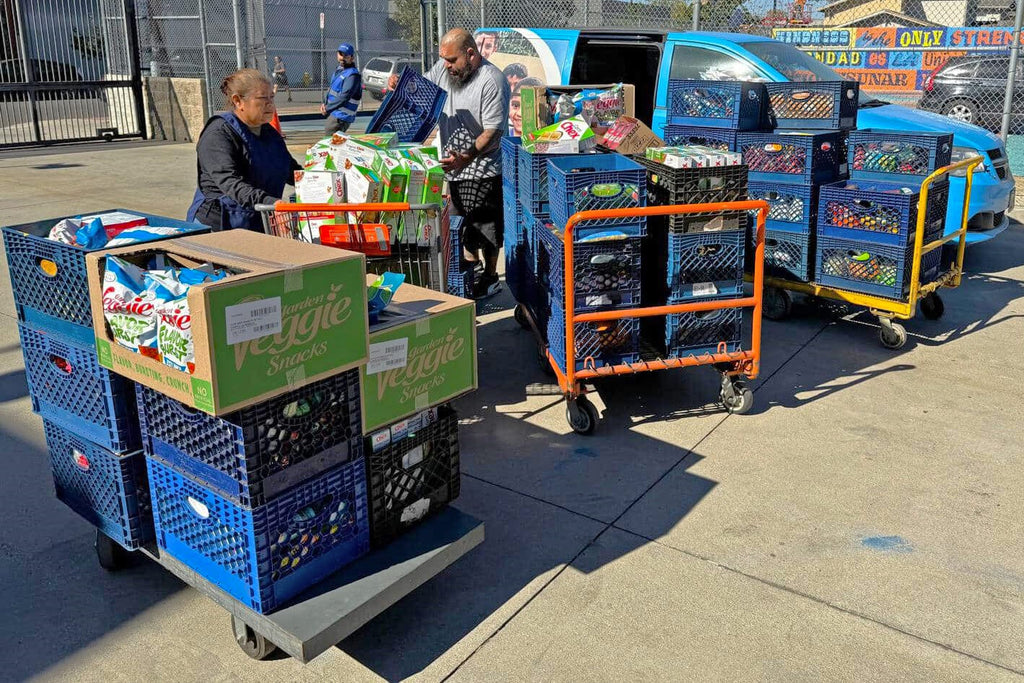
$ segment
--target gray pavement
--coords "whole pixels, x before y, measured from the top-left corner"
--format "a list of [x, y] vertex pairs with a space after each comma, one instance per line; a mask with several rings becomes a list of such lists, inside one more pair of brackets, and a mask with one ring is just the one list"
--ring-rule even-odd
[[[1024, 368], [1024, 228], [1017, 225], [993, 241], [970, 248], [964, 286], [945, 295], [946, 315], [941, 321], [910, 320], [911, 341], [899, 353], [881, 349], [870, 318], [835, 319], [805, 306], [787, 323], [765, 322], [763, 366], [752, 415], [727, 417], [715, 404], [716, 376], [701, 369], [611, 380], [598, 385], [605, 420], [591, 439], [571, 435], [555, 397], [526, 395], [526, 385], [548, 381], [537, 365], [531, 340], [513, 321], [507, 294], [479, 308], [481, 389], [460, 402], [464, 491], [456, 505], [486, 522], [485, 544], [306, 667], [288, 658], [259, 663], [246, 659], [231, 639], [228, 617], [221, 609], [149, 562], [109, 575], [95, 564], [90, 527], [54, 499], [41, 427], [27, 397], [10, 291], [0, 287], [0, 409], [0, 587], [0, 668], [5, 679], [75, 680], [567, 680], [859, 680], [990, 681], [1024, 679], [1024, 497], [1024, 433], [1017, 387]], [[0, 176], [3, 225], [118, 206], [181, 217], [194, 189], [194, 152], [189, 145], [116, 145], [2, 158]]]

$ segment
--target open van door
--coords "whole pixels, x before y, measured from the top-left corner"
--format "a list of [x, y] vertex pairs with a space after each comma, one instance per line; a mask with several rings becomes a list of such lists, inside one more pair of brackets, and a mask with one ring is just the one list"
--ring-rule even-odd
[[655, 95], [658, 88], [659, 74], [664, 38], [664, 34], [654, 32], [588, 31], [580, 33], [572, 66], [569, 83], [578, 84], [609, 83], [629, 83], [635, 86], [635, 116], [649, 125], [652, 121], [655, 108]]

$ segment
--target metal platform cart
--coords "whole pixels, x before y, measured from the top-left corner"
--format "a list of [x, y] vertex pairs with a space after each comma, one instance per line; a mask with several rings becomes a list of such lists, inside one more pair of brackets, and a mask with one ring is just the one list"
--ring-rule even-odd
[[[743, 414], [752, 407], [753, 393], [743, 380], [758, 377], [761, 352], [761, 320], [765, 223], [768, 206], [764, 201], [735, 201], [720, 203], [657, 206], [576, 212], [567, 220], [562, 238], [564, 246], [565, 338], [565, 371], [562, 370], [537, 322], [536, 313], [527, 302], [518, 302], [514, 314], [518, 323], [534, 332], [542, 353], [558, 381], [560, 391], [566, 400], [566, 415], [569, 426], [578, 434], [592, 434], [598, 421], [597, 410], [587, 397], [587, 382], [597, 378], [677, 368], [710, 365], [721, 373], [720, 399], [730, 413]], [[746, 211], [757, 212], [753, 294], [730, 299], [698, 300], [685, 303], [651, 307], [575, 312], [574, 230], [581, 222], [587, 221], [719, 212]], [[578, 371], [574, 336], [577, 324], [621, 321], [625, 319], [700, 313], [741, 308], [752, 308], [752, 331], [750, 348], [730, 351], [726, 342], [718, 342], [716, 351], [661, 358], [643, 353], [638, 361], [598, 367], [591, 359], [583, 359], [584, 367]]]
[[[886, 279], [886, 286], [893, 290], [895, 296], [884, 296], [846, 290], [832, 283], [800, 282], [784, 278], [768, 276], [764, 278], [764, 315], [773, 321], [788, 318], [792, 308], [792, 292], [866, 308], [880, 323], [879, 337], [882, 345], [893, 350], [903, 347], [907, 340], [907, 330], [895, 320], [908, 320], [913, 318], [919, 304], [922, 315], [931, 320], [938, 320], [944, 314], [944, 304], [938, 292], [942, 288], [957, 288], [962, 281], [968, 213], [974, 170], [982, 161], [981, 157], [973, 157], [935, 170], [921, 182], [913, 240], [912, 256]], [[944, 179], [950, 172], [966, 169], [963, 216], [959, 230], [953, 234], [925, 242], [929, 192], [936, 180]], [[936, 274], [934, 270], [923, 268], [923, 261], [930, 253], [937, 261], [943, 245], [957, 240], [956, 255], [949, 268]], [[897, 295], [903, 269], [909, 268], [909, 283], [905, 296]], [[869, 260], [865, 262], [862, 271], [874, 267]], [[753, 279], [757, 288], [756, 274]], [[814, 280], [821, 277], [820, 271]]]
[[[367, 257], [367, 272], [380, 274], [390, 271], [406, 274], [406, 283], [438, 291], [445, 291], [449, 264], [447, 222], [443, 220], [442, 206], [435, 204], [384, 203], [352, 204], [308, 204], [279, 201], [274, 204], [258, 205], [254, 208], [262, 214], [265, 233], [309, 242], [318, 239], [325, 245], [336, 246], [364, 253]], [[391, 220], [397, 227], [395, 236], [382, 221], [375, 220], [375, 214], [403, 214], [400, 221]], [[349, 214], [357, 219], [350, 222]]]

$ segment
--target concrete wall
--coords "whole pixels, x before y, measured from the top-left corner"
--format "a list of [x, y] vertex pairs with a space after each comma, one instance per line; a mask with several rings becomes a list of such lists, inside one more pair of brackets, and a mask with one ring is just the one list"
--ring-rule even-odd
[[202, 130], [206, 120], [207, 100], [204, 80], [196, 78], [151, 77], [143, 79], [147, 131], [150, 139], [184, 142], [195, 142]]

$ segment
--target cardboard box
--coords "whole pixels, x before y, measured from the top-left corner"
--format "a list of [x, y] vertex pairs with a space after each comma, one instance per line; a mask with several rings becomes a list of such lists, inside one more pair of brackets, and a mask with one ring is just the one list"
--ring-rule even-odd
[[[522, 121], [522, 133], [524, 137], [530, 133], [550, 125], [550, 109], [547, 97], [548, 92], [556, 94], [573, 94], [590, 89], [607, 89], [619, 84], [600, 84], [598, 85], [538, 86], [528, 86], [520, 89]], [[625, 116], [635, 117], [635, 86], [631, 84], [622, 84]]]
[[660, 138], [640, 120], [630, 116], [622, 116], [615, 123], [599, 140], [599, 146], [624, 155], [643, 154], [648, 148], [665, 146], [665, 142]]
[[[289, 240], [245, 230], [233, 230], [88, 253], [87, 268], [98, 359], [102, 366], [209, 414], [223, 415], [365, 363], [368, 355], [367, 306], [365, 259], [361, 254]], [[177, 370], [122, 346], [113, 339], [104, 316], [104, 275], [107, 253], [142, 266], [157, 253], [175, 263], [194, 267], [208, 262], [239, 274], [214, 282], [190, 287], [188, 294], [195, 354], [195, 373]]]
[[[478, 388], [475, 302], [414, 286], [404, 285], [397, 290], [391, 304], [370, 331], [370, 360], [361, 370], [361, 390], [364, 433], [368, 433]], [[367, 276], [367, 283], [372, 283], [376, 276]]]
[[[307, 171], [294, 171], [294, 185], [297, 203], [344, 204], [346, 195], [343, 173], [332, 171]], [[343, 212], [305, 212], [295, 214], [299, 231], [298, 237], [309, 243], [320, 243], [320, 226], [341, 224], [346, 223]]]
[[598, 138], [581, 117], [573, 117], [526, 135], [522, 138], [524, 151], [533, 154], [575, 154], [587, 152], [593, 150], [597, 143]]

